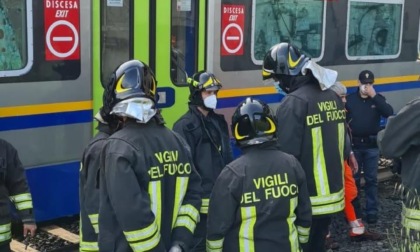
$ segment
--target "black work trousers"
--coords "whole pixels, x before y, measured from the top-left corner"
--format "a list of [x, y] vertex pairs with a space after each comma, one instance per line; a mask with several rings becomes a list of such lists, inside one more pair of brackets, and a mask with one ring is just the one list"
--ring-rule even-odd
[[326, 250], [325, 246], [326, 236], [327, 236], [332, 219], [331, 216], [327, 216], [329, 217], [313, 217], [312, 219], [312, 223], [310, 231], [309, 242], [303, 247], [303, 251], [306, 252], [325, 252]]
[[207, 214], [200, 214], [200, 222], [198, 223], [194, 233], [193, 244], [190, 250], [190, 252], [206, 252], [206, 238], [207, 218]]

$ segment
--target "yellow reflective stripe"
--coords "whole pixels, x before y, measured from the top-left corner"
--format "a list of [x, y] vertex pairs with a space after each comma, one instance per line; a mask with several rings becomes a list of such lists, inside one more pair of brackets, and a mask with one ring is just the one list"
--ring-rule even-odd
[[344, 199], [341, 200], [341, 201], [333, 203], [327, 205], [319, 206], [312, 206], [312, 214], [315, 215], [321, 215], [334, 213], [342, 211], [344, 208]]
[[313, 169], [315, 181], [316, 191], [317, 189], [317, 195], [326, 195], [330, 194], [329, 182], [327, 174], [324, 154], [322, 134], [321, 127], [316, 127], [311, 130], [312, 137], [313, 151]]
[[11, 239], [11, 232], [9, 231], [10, 232], [2, 233], [0, 235], [0, 242], [2, 242], [7, 241]]
[[32, 201], [27, 201], [25, 202], [15, 203], [17, 210], [19, 210], [32, 209], [33, 207]]
[[321, 196], [314, 196], [310, 197], [311, 203], [313, 205], [323, 205], [336, 202], [342, 200], [344, 197], [344, 191], [343, 189], [338, 192], [329, 195]]
[[207, 214], [208, 212], [209, 203], [209, 199], [207, 198], [203, 198], [202, 201], [202, 205], [200, 209], [200, 213]]
[[301, 226], [297, 226], [297, 230], [300, 236], [301, 235], [309, 235], [310, 231], [310, 228], [306, 228]]
[[188, 229], [193, 235], [196, 227], [196, 224], [190, 217], [186, 216], [178, 216], [177, 220], [174, 226], [174, 228], [179, 227], [184, 227]]
[[9, 224], [0, 225], [0, 233], [10, 232], [11, 228], [11, 223], [7, 223]]
[[404, 203], [402, 209], [402, 215], [406, 217], [411, 219], [420, 220], [420, 210], [408, 208], [407, 208]]
[[80, 244], [80, 251], [99, 251], [98, 243], [96, 242], [88, 242], [82, 241]]
[[99, 232], [99, 228], [98, 224], [92, 224], [94, 230], [97, 235]]
[[304, 228], [300, 226], [297, 226], [298, 234], [299, 238], [299, 242], [302, 243], [307, 243], [309, 240], [310, 228]]
[[339, 146], [340, 162], [342, 170], [343, 178], [343, 186], [344, 184], [344, 153], [345, 137], [346, 135], [344, 123], [339, 123], [338, 126], [338, 142]]
[[193, 220], [197, 223], [199, 220], [199, 213], [197, 209], [192, 205], [190, 204], [185, 205], [181, 206], [179, 213], [179, 215], [187, 215]]
[[161, 216], [162, 208], [161, 186], [161, 181], [150, 181], [148, 187], [148, 191], [150, 196], [151, 202], [151, 208], [153, 213], [154, 213], [157, 226], [160, 231]]
[[296, 219], [295, 210], [297, 206], [297, 197], [295, 197], [290, 199], [290, 204], [289, 215], [287, 219], [288, 226], [289, 232], [289, 241], [291, 248], [290, 252], [291, 251], [298, 251], [299, 245], [297, 239], [298, 236], [297, 233], [296, 229], [295, 224], [294, 225]]
[[174, 226], [176, 221], [179, 214], [180, 209], [180, 205], [182, 204], [184, 197], [186, 193], [187, 188], [189, 179], [188, 177], [177, 177], [176, 180], [176, 187], [175, 192], [173, 213], [172, 224], [172, 229]]
[[157, 232], [149, 239], [144, 241], [134, 243], [130, 243], [130, 247], [132, 248], [134, 252], [141, 252], [151, 250], [157, 246], [159, 244], [161, 235], [159, 234], [161, 233]]
[[158, 228], [156, 222], [157, 221], [155, 221], [145, 228], [137, 230], [131, 231], [125, 231], [123, 232], [128, 242], [134, 242], [140, 240], [149, 239], [153, 234], [158, 233]]
[[92, 215], [88, 215], [89, 219], [90, 219], [91, 223], [98, 223], [99, 214], [90, 214]]
[[206, 251], [209, 252], [221, 252], [223, 248], [223, 246], [224, 238], [223, 238], [219, 240], [206, 240]]
[[24, 201], [32, 201], [32, 198], [30, 193], [24, 193], [22, 194], [11, 196], [10, 197], [12, 201], [18, 203]]
[[256, 209], [255, 205], [250, 207], [241, 207], [241, 219], [242, 219], [240, 228], [239, 237], [240, 252], [254, 252], [255, 250], [254, 239], [254, 226], [256, 222]]

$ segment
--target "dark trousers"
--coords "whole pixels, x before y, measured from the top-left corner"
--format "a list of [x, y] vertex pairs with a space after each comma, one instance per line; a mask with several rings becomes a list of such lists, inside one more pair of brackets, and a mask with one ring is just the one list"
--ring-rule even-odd
[[365, 184], [365, 188], [366, 208], [365, 210], [367, 215], [377, 215], [378, 211], [378, 188], [377, 175], [379, 155], [379, 148], [354, 148], [353, 150], [359, 166], [358, 172], [354, 175], [355, 181], [358, 188], [358, 199], [360, 196], [360, 187], [361, 171], [363, 170], [364, 174]]
[[0, 252], [9, 252], [11, 251], [10, 248], [9, 242], [4, 242], [6, 243], [1, 243], [0, 246]]
[[200, 222], [198, 223], [194, 233], [193, 243], [190, 252], [206, 252], [206, 237], [207, 219], [207, 215], [203, 214], [200, 214]]
[[326, 237], [328, 233], [330, 224], [331, 224], [332, 219], [329, 215], [329, 217], [318, 217], [312, 218], [312, 223], [310, 231], [309, 242], [304, 246], [303, 251], [306, 252], [325, 252], [326, 250], [325, 245]]

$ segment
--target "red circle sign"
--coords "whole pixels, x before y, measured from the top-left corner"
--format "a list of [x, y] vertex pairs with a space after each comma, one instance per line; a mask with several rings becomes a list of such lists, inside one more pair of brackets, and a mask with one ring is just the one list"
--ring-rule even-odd
[[77, 30], [72, 23], [64, 20], [60, 20], [53, 23], [49, 28], [46, 35], [46, 44], [50, 52], [57, 57], [61, 58], [65, 58], [73, 54], [77, 50], [79, 43], [78, 31]]
[[226, 51], [231, 54], [235, 54], [236, 53], [242, 48], [243, 42], [243, 33], [242, 29], [238, 24], [234, 23], [230, 23], [230, 24], [226, 26], [223, 32], [222, 37], [223, 46]]

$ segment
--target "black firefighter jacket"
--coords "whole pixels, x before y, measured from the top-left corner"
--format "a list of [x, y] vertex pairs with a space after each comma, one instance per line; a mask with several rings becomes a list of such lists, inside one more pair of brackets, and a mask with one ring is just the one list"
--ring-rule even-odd
[[293, 252], [300, 251], [300, 244], [308, 243], [311, 221], [311, 206], [304, 172], [298, 161], [293, 156], [278, 150], [275, 142], [267, 142], [260, 145], [245, 148], [242, 156], [226, 166], [217, 180], [211, 196], [207, 226], [207, 251], [224, 251], [228, 252], [251, 251], [261, 252], [272, 251], [289, 251]]
[[396, 116], [389, 118], [385, 129], [379, 132], [378, 137], [378, 145], [383, 155], [390, 158], [401, 158], [401, 174], [402, 184], [406, 193], [406, 198], [403, 205], [402, 223], [404, 227], [420, 231], [420, 207], [419, 203], [420, 183], [420, 96], [410, 102], [398, 112]]
[[285, 97], [280, 104], [276, 112], [277, 122], [277, 129], [278, 143], [280, 150], [293, 155], [299, 160], [306, 174], [307, 182], [312, 205], [312, 212], [314, 216], [333, 214], [342, 211], [344, 207], [343, 174], [344, 166], [343, 168], [346, 130], [346, 117], [344, 105], [334, 91], [330, 90], [322, 91], [316, 79], [309, 75], [294, 78], [292, 84], [292, 92]]
[[219, 115], [210, 110], [206, 117], [199, 111], [195, 105], [189, 105], [189, 111], [180, 118], [173, 126], [173, 130], [183, 136], [190, 147], [194, 161], [194, 165], [196, 168], [202, 179], [202, 186], [203, 190], [202, 201], [202, 206], [199, 213], [207, 214], [208, 210], [209, 199], [212, 189], [217, 178], [224, 167], [233, 160], [232, 150], [230, 144], [228, 127], [223, 115]]
[[19, 159], [17, 150], [8, 142], [0, 138], [0, 246], [4, 243], [8, 243], [11, 238], [11, 225], [10, 200], [13, 202], [21, 218], [23, 223], [34, 223], [32, 198], [30, 193], [25, 174], [25, 171]]
[[156, 122], [154, 118], [146, 124], [135, 123], [132, 119], [125, 123], [124, 127], [109, 137], [101, 155], [101, 162], [100, 195], [99, 228], [99, 245], [100, 251], [124, 252], [129, 251], [156, 251], [161, 252], [168, 251], [173, 243], [179, 244], [184, 248], [188, 248], [192, 239], [194, 230], [199, 219], [199, 210], [201, 203], [201, 180], [193, 165], [191, 155], [183, 139], [165, 126]]
[[99, 170], [100, 162], [100, 155], [105, 141], [111, 133], [111, 131], [108, 126], [98, 121], [98, 132], [92, 140], [88, 144], [84, 151], [81, 162], [81, 166], [79, 176], [79, 191], [80, 213], [80, 251], [100, 251], [97, 243], [98, 235], [98, 223], [99, 201], [99, 190], [97, 187], [97, 174]]

